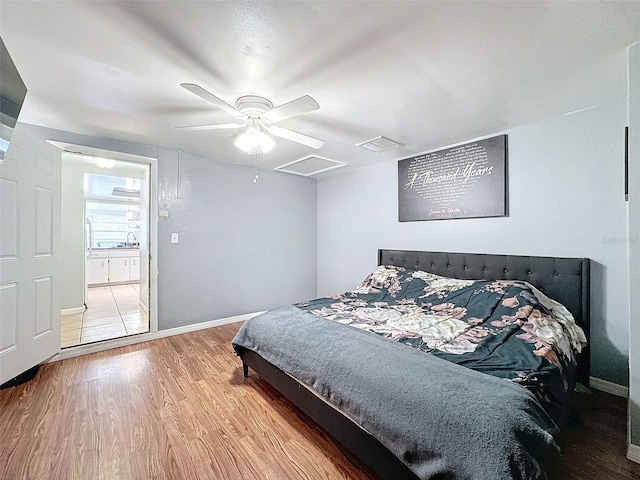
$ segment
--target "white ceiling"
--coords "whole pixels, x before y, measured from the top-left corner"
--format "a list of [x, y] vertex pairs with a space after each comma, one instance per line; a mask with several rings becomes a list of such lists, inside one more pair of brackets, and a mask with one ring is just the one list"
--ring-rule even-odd
[[[234, 147], [228, 131], [179, 131], [175, 126], [208, 123], [228, 123], [235, 119], [179, 86], [181, 82], [197, 83], [232, 105], [237, 97], [248, 94], [262, 95], [278, 105], [308, 93], [319, 103], [320, 110], [282, 121], [280, 125], [327, 141], [319, 151], [280, 139], [272, 151], [261, 156], [261, 166], [273, 168], [312, 154], [348, 163], [350, 168], [403, 157], [626, 97], [626, 47], [640, 40], [640, 2], [326, 2], [86, 1], [0, 1], [0, 33], [29, 90], [20, 121], [83, 134], [119, 139], [202, 155], [223, 161], [250, 164], [253, 158]], [[354, 146], [382, 134], [406, 146], [377, 154]]]

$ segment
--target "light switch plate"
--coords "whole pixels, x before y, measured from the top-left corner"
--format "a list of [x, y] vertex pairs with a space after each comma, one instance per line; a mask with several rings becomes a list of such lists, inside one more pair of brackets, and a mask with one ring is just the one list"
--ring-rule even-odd
[[177, 233], [172, 233], [171, 236], [171, 242], [172, 244], [176, 244], [179, 243], [179, 234]]

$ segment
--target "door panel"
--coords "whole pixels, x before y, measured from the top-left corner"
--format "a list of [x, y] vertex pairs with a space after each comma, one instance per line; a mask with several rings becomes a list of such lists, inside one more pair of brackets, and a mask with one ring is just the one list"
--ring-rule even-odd
[[52, 255], [53, 224], [53, 192], [49, 189], [38, 186], [34, 188], [35, 200], [35, 212], [36, 216], [35, 227], [35, 235], [36, 243], [35, 256], [48, 256]]
[[0, 216], [2, 219], [2, 228], [0, 228], [0, 260], [17, 259], [18, 251], [18, 182], [12, 179], [0, 177]]
[[59, 150], [43, 141], [23, 132], [19, 124], [12, 137], [12, 143], [0, 168], [0, 315], [0, 385], [57, 353], [60, 348], [59, 253], [60, 231], [61, 155]]
[[12, 349], [17, 348], [17, 336], [18, 310], [18, 282], [8, 282], [0, 285], [0, 303], [2, 315], [2, 321], [0, 321], [0, 356]]
[[46, 334], [52, 331], [54, 319], [51, 313], [53, 306], [52, 289], [52, 276], [47, 276], [34, 279], [34, 309], [35, 313], [34, 330], [34, 339]]

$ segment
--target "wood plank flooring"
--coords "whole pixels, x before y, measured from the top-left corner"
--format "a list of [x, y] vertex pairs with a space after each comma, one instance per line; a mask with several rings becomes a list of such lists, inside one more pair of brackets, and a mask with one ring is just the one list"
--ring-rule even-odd
[[[377, 478], [357, 461], [343, 454], [330, 439], [255, 374], [245, 381], [238, 358], [233, 353], [230, 342], [241, 324], [237, 323], [43, 365], [37, 377], [27, 384], [0, 391], [0, 479], [189, 479], [252, 480], [337, 479], [360, 480]], [[581, 427], [568, 429], [563, 442], [565, 451], [560, 479], [640, 479], [640, 466], [625, 459], [626, 441], [626, 400], [596, 392], [589, 399], [591, 407]]]

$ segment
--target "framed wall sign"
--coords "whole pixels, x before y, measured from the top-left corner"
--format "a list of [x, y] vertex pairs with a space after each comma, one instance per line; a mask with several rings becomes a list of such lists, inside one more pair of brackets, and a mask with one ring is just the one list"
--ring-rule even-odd
[[507, 158], [507, 135], [501, 135], [454, 147], [399, 160], [398, 165], [399, 217], [400, 222], [462, 218], [495, 217], [507, 215]]

